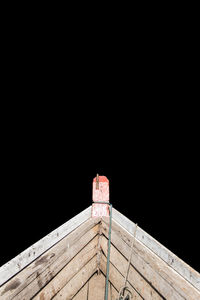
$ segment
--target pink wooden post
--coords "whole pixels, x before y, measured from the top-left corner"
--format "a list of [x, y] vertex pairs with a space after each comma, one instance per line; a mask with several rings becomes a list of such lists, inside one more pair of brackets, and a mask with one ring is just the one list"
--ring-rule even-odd
[[[109, 202], [109, 181], [106, 176], [98, 176], [98, 173], [97, 175], [93, 180], [93, 193], [92, 197], [94, 202], [98, 202], [101, 201], [110, 203]], [[94, 203], [92, 205], [92, 217], [101, 217], [106, 216], [104, 217], [109, 217], [109, 205], [106, 204]]]

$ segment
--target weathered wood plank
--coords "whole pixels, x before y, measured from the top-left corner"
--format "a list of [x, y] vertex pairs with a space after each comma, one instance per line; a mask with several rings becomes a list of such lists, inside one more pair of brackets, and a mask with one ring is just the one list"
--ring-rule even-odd
[[[96, 258], [96, 252], [98, 237], [96, 236], [93, 240], [82, 249], [60, 272], [32, 299], [37, 300], [41, 300], [42, 296], [45, 300], [50, 300], [56, 294], [78, 273], [91, 259], [93, 256], [95, 260]], [[79, 290], [77, 289], [75, 292]]]
[[88, 300], [88, 281], [81, 289], [73, 298], [73, 300]]
[[118, 296], [118, 293], [114, 286], [110, 283], [109, 286], [109, 299], [107, 300], [116, 300]]
[[[100, 293], [104, 296], [99, 299], [104, 300], [105, 286], [106, 279], [103, 273], [101, 273], [98, 276], [96, 272], [88, 281], [78, 292], [73, 298], [73, 300], [88, 300], [90, 299], [91, 295], [89, 296], [87, 292], [88, 290], [89, 292], [89, 286], [90, 282], [97, 279], [97, 281], [102, 280], [102, 283], [100, 284], [94, 282], [94, 291], [95, 291], [100, 288], [97, 287], [99, 286], [102, 291]], [[111, 283], [109, 281], [109, 289], [108, 296], [108, 300], [116, 300], [118, 296], [118, 292], [117, 291]], [[97, 300], [96, 295], [97, 294], [94, 294], [94, 298], [91, 298]], [[90, 289], [92, 288], [90, 284]], [[92, 293], [96, 293], [94, 292], [92, 291]]]
[[[135, 239], [133, 250], [131, 263], [141, 274], [145, 278], [159, 291], [161, 295], [162, 295], [168, 299], [179, 299], [179, 300], [183, 299], [174, 289], [171, 285], [162, 278], [159, 273], [156, 273], [149, 263], [148, 258], [146, 262], [141, 255], [146, 250], [142, 244], [140, 251], [137, 251], [137, 240]], [[112, 232], [111, 241], [114, 246], [127, 258], [129, 258], [130, 252], [130, 248], [133, 236], [130, 235], [126, 236], [127, 232], [118, 225], [113, 220], [112, 225]], [[103, 222], [102, 226], [102, 230], [103, 234], [108, 237], [108, 225]], [[173, 296], [173, 298], [169, 298]], [[147, 250], [148, 252], [148, 247]]]
[[[97, 299], [103, 300], [105, 295], [105, 290], [106, 278], [103, 273], [100, 273], [98, 276], [96, 272], [90, 279], [88, 283], [89, 283], [89, 289], [90, 293], [88, 295], [88, 299], [86, 300], [94, 300], [92, 299], [99, 300]], [[111, 283], [109, 282], [108, 296], [108, 300], [116, 300], [118, 296], [118, 292], [117, 291]]]
[[[131, 265], [129, 270], [128, 279], [129, 282], [141, 296], [148, 300], [152, 299], [159, 300], [164, 299], [157, 292], [156, 290], [151, 287], [151, 286]], [[111, 244], [110, 255], [110, 261], [118, 270], [123, 276], [125, 279], [127, 268], [128, 260], [124, 258], [120, 252], [112, 245]], [[107, 258], [107, 246], [108, 240], [103, 236], [101, 240], [101, 247], [103, 251]]]
[[58, 228], [53, 231], [49, 234], [31, 246], [10, 261], [3, 265], [0, 269], [0, 287], [4, 283], [9, 279], [20, 271], [34, 260], [58, 242], [64, 237], [90, 218], [91, 216], [91, 206], [90, 206], [79, 214]]
[[[182, 276], [176, 272], [167, 264], [160, 258], [148, 248], [144, 246], [141, 242], [136, 239], [135, 240], [133, 248], [133, 253], [131, 262], [137, 270], [141, 273], [143, 277], [147, 279], [157, 291], [167, 299], [198, 299], [200, 296], [200, 294], [197, 289], [186, 280]], [[118, 224], [114, 220], [112, 223], [112, 234], [111, 239], [112, 243], [124, 256], [128, 258], [130, 253], [130, 249], [131, 243], [133, 236]], [[102, 230], [103, 234], [108, 237], [108, 222], [106, 218], [102, 224]]]
[[[111, 283], [115, 288], [118, 292], [124, 284], [124, 278], [122, 274], [114, 267], [112, 263], [110, 263], [109, 275], [109, 279]], [[106, 276], [106, 264], [107, 260], [105, 256], [106, 255], [102, 255], [100, 264], [100, 268], [104, 275]], [[133, 299], [143, 299], [131, 285], [127, 281], [127, 285], [130, 289], [133, 295]]]
[[[87, 244], [86, 241], [87, 241], [91, 240], [87, 237], [91, 237], [91, 233], [92, 234], [96, 235], [98, 229], [98, 226], [96, 226], [92, 229], [82, 237], [81, 237], [80, 241], [75, 244], [66, 252], [60, 257], [59, 257], [57, 261], [50, 266], [46, 268], [46, 270], [33, 281], [15, 297], [15, 300], [20, 300], [24, 298], [26, 299], [28, 297], [33, 296], [54, 277], [61, 269], [61, 264], [63, 267], [64, 263], [65, 265], [80, 251], [83, 246]], [[96, 239], [95, 243], [97, 243], [97, 235]]]
[[[73, 297], [77, 292], [79, 290], [83, 287], [88, 280], [96, 271], [97, 266], [96, 263], [96, 256], [95, 256], [73, 277], [72, 277], [70, 281], [61, 289], [59, 293], [57, 293], [55, 297], [52, 299], [57, 300], [71, 300]], [[45, 298], [43, 299], [47, 300], [50, 298]]]
[[98, 274], [94, 274], [94, 275], [89, 281], [89, 285], [88, 300], [100, 300], [104, 299], [105, 293], [105, 278], [102, 274], [96, 275]]
[[[99, 224], [96, 225], [99, 219], [92, 219], [85, 222], [78, 228], [68, 235], [44, 254], [38, 258], [26, 268], [24, 269], [0, 288], [0, 299], [8, 300], [12, 298], [17, 295], [16, 299], [22, 299], [27, 296], [32, 297], [58, 273], [80, 250], [96, 236], [99, 230]], [[9, 288], [15, 286], [14, 290]], [[18, 286], [14, 285], [17, 281]]]
[[[152, 237], [147, 233], [139, 227], [138, 228], [136, 234], [136, 238], [147, 247], [157, 255], [176, 271], [199, 290], [200, 290], [200, 274], [183, 261], [169, 250]], [[113, 207], [113, 220], [114, 220], [127, 230], [130, 234], [134, 233], [135, 224], [115, 209]]]

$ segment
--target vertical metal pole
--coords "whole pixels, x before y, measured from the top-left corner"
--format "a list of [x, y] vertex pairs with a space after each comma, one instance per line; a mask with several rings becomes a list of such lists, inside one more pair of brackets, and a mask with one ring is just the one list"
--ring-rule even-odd
[[111, 239], [111, 233], [112, 217], [112, 205], [111, 203], [109, 207], [110, 211], [110, 217], [109, 232], [108, 248], [107, 261], [107, 265], [106, 280], [105, 298], [105, 300], [108, 300], [108, 289], [109, 275], [109, 271], [110, 259], [110, 255]]

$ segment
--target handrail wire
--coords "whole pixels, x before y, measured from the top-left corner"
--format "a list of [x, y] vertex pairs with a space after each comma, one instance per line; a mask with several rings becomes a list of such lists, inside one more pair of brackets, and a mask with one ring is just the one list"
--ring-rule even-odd
[[109, 234], [108, 245], [107, 262], [106, 279], [105, 297], [105, 300], [108, 300], [108, 291], [109, 275], [110, 260], [110, 256], [111, 240], [111, 235], [112, 219], [112, 204], [108, 203], [110, 202], [100, 201], [93, 201], [93, 203], [105, 204], [109, 205], [110, 218], [109, 227]]

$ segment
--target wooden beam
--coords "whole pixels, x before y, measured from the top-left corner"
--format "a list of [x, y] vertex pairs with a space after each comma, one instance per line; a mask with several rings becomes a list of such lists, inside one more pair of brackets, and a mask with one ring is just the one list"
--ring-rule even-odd
[[[110, 298], [107, 299], [109, 300], [116, 300], [118, 296], [118, 292], [113, 285], [109, 282], [109, 293], [108, 294]], [[105, 279], [106, 281], [106, 278]]]
[[[36, 300], [40, 300], [42, 299], [49, 300], [53, 297], [58, 293], [59, 293], [62, 288], [70, 282], [73, 277], [76, 277], [76, 274], [90, 261], [93, 256], [95, 260], [96, 263], [96, 252], [98, 237], [96, 236], [93, 240], [82, 249], [65, 267], [47, 284], [33, 299]], [[78, 291], [77, 289], [76, 292]]]
[[[186, 280], [182, 276], [176, 272], [167, 264], [159, 257], [148, 248], [144, 246], [141, 242], [136, 239], [133, 246], [133, 253], [131, 263], [146, 280], [164, 297], [168, 299], [196, 299], [200, 298], [200, 294], [198, 290]], [[131, 248], [130, 248], [133, 236], [118, 224], [114, 220], [112, 223], [112, 230], [111, 241], [114, 246], [127, 258], [129, 257]], [[102, 224], [102, 233], [108, 238], [108, 221], [105, 219]]]
[[[31, 298], [57, 274], [76, 254], [96, 236], [99, 231], [99, 224], [95, 225], [97, 219], [91, 219], [84, 223], [77, 229], [71, 233], [57, 244], [38, 258], [31, 264], [19, 273], [0, 288], [0, 299], [7, 300], [16, 296], [15, 300], [16, 299], [24, 299], [27, 295]], [[18, 282], [18, 285], [16, 286], [15, 282]], [[15, 286], [15, 288], [9, 288]]]
[[[155, 299], [159, 300], [164, 299], [157, 292], [140, 274], [140, 273], [135, 270], [131, 265], [129, 269], [128, 280], [128, 281], [135, 289], [144, 299]], [[125, 279], [127, 268], [128, 260], [112, 245], [111, 244], [110, 255], [110, 261], [115, 267], [123, 276]], [[101, 247], [103, 251], [107, 258], [107, 245], [108, 241], [104, 236], [101, 240]]]
[[89, 285], [88, 300], [103, 300], [105, 295], [105, 278], [102, 274], [96, 275], [98, 274], [94, 274], [92, 278], [89, 281]]
[[88, 281], [80, 290], [73, 298], [73, 300], [88, 300]]
[[[110, 263], [109, 281], [111, 282], [111, 283], [115, 288], [118, 292], [124, 284], [124, 278], [122, 274], [118, 271], [112, 263]], [[104, 275], [106, 275], [106, 268], [107, 258], [104, 256], [106, 255], [102, 255], [100, 266], [100, 268]], [[133, 299], [137, 299], [139, 300], [143, 299], [137, 292], [130, 284], [131, 283], [127, 282], [127, 285], [131, 291], [133, 296]]]
[[91, 206], [86, 209], [64, 224], [31, 246], [14, 258], [5, 264], [0, 268], [0, 286], [24, 268], [34, 260], [41, 255], [51, 247], [61, 240], [64, 237], [90, 218], [91, 216]]
[[[147, 247], [157, 255], [163, 260], [171, 267], [199, 290], [200, 290], [200, 274], [183, 261], [156, 240], [143, 230], [139, 227], [138, 228], [136, 234], [136, 238]], [[113, 207], [113, 220], [114, 220], [131, 234], [133, 235], [135, 226], [135, 224], [115, 209]]]
[[[95, 298], [100, 296], [98, 295], [104, 295], [99, 299], [102, 300], [104, 299], [105, 287], [106, 278], [103, 273], [100, 273], [98, 276], [96, 272], [87, 282], [77, 293], [73, 298], [73, 300], [88, 300], [91, 298], [92, 300], [94, 299], [97, 300], [97, 298]], [[117, 291], [111, 283], [109, 281], [109, 287], [108, 300], [116, 300], [118, 296], [118, 292]], [[101, 289], [100, 290], [102, 291], [98, 291], [97, 297], [96, 295], [97, 291], [97, 290]], [[88, 292], [91, 291], [91, 293]], [[93, 298], [92, 297], [93, 294]]]
[[[103, 300], [105, 295], [105, 290], [106, 278], [103, 273], [100, 273], [99, 276], [96, 272], [90, 279], [88, 285], [89, 283], [88, 295], [88, 299], [86, 300]], [[118, 293], [116, 289], [109, 283], [108, 296], [108, 300], [116, 300], [118, 295]]]
[[[94, 256], [83, 268], [79, 270], [79, 271], [76, 275], [72, 277], [70, 281], [57, 293], [53, 299], [56, 300], [71, 300], [76, 293], [83, 287], [88, 280], [96, 271], [96, 256]], [[43, 298], [46, 300], [51, 299], [49, 298]], [[42, 299], [41, 297], [40, 300]]]

